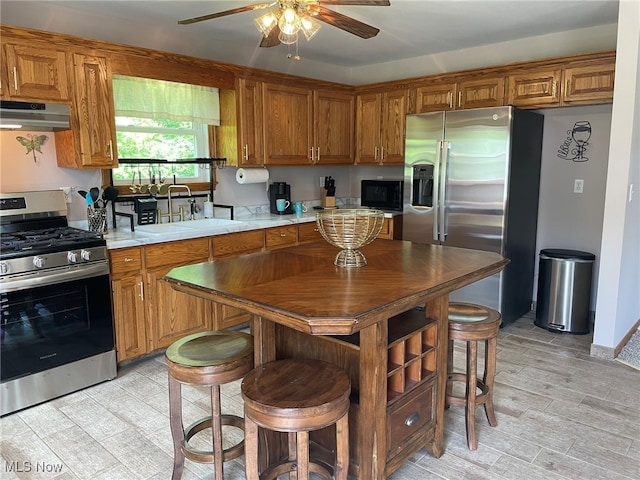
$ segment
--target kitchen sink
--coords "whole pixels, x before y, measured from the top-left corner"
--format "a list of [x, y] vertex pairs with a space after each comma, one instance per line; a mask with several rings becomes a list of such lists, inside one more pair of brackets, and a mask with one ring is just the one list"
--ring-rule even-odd
[[224, 219], [217, 219], [200, 219], [170, 223], [139, 225], [135, 225], [135, 231], [145, 234], [154, 235], [160, 235], [174, 233], [187, 233], [195, 230], [213, 230], [227, 227], [231, 227], [243, 225], [245, 223], [239, 221]]

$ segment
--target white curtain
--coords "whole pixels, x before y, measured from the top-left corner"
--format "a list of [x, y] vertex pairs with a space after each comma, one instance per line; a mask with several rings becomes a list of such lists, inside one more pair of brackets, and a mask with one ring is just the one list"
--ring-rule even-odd
[[159, 119], [167, 119], [213, 125], [220, 125], [220, 111], [218, 89], [210, 87], [119, 75], [113, 75], [113, 81], [115, 112], [117, 116]]

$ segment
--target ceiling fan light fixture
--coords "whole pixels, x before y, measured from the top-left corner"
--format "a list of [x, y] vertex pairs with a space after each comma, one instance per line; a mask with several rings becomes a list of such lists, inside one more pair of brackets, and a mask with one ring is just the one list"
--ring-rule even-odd
[[282, 33], [286, 35], [292, 35], [297, 34], [301, 27], [301, 22], [299, 17], [296, 11], [293, 8], [289, 7], [284, 9], [280, 16], [278, 20], [278, 25]]
[[308, 16], [302, 16], [300, 20], [301, 22], [301, 28], [307, 41], [309, 41], [317, 34], [321, 27], [321, 25], [319, 22]]
[[297, 43], [298, 39], [298, 34], [297, 30], [295, 33], [290, 34], [286, 33], [282, 30], [281, 30], [278, 36], [278, 38], [282, 44], [289, 45], [296, 43]]
[[253, 20], [258, 29], [263, 35], [265, 37], [267, 37], [276, 25], [278, 22], [278, 18], [275, 12], [271, 11]]

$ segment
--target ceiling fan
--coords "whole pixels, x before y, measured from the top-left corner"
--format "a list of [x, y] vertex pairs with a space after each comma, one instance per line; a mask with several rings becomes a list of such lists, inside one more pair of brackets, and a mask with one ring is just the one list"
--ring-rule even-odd
[[390, 0], [278, 0], [271, 2], [253, 4], [228, 10], [178, 21], [178, 24], [190, 24], [243, 12], [257, 10], [265, 10], [275, 7], [254, 21], [256, 25], [263, 35], [260, 47], [271, 47], [283, 44], [297, 44], [299, 31], [303, 33], [306, 39], [310, 40], [320, 28], [318, 20], [364, 39], [371, 38], [378, 34], [379, 29], [366, 24], [350, 17], [328, 9], [323, 5], [376, 6], [390, 6]]

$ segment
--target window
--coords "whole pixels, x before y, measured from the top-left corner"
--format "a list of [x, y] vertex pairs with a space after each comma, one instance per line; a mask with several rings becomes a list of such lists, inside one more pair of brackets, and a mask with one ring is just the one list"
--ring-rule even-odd
[[[116, 117], [116, 131], [118, 154], [120, 158], [161, 159], [174, 160], [209, 156], [208, 125], [219, 125], [219, 114], [218, 91], [213, 88], [147, 79], [114, 75], [113, 80]], [[175, 178], [183, 182], [196, 181], [208, 181], [209, 175], [203, 165], [173, 163], [172, 164], [152, 167], [144, 166], [143, 170], [136, 164], [125, 164], [113, 170], [114, 183], [121, 184], [138, 182], [143, 183], [155, 176], [157, 182], [164, 178]]]

